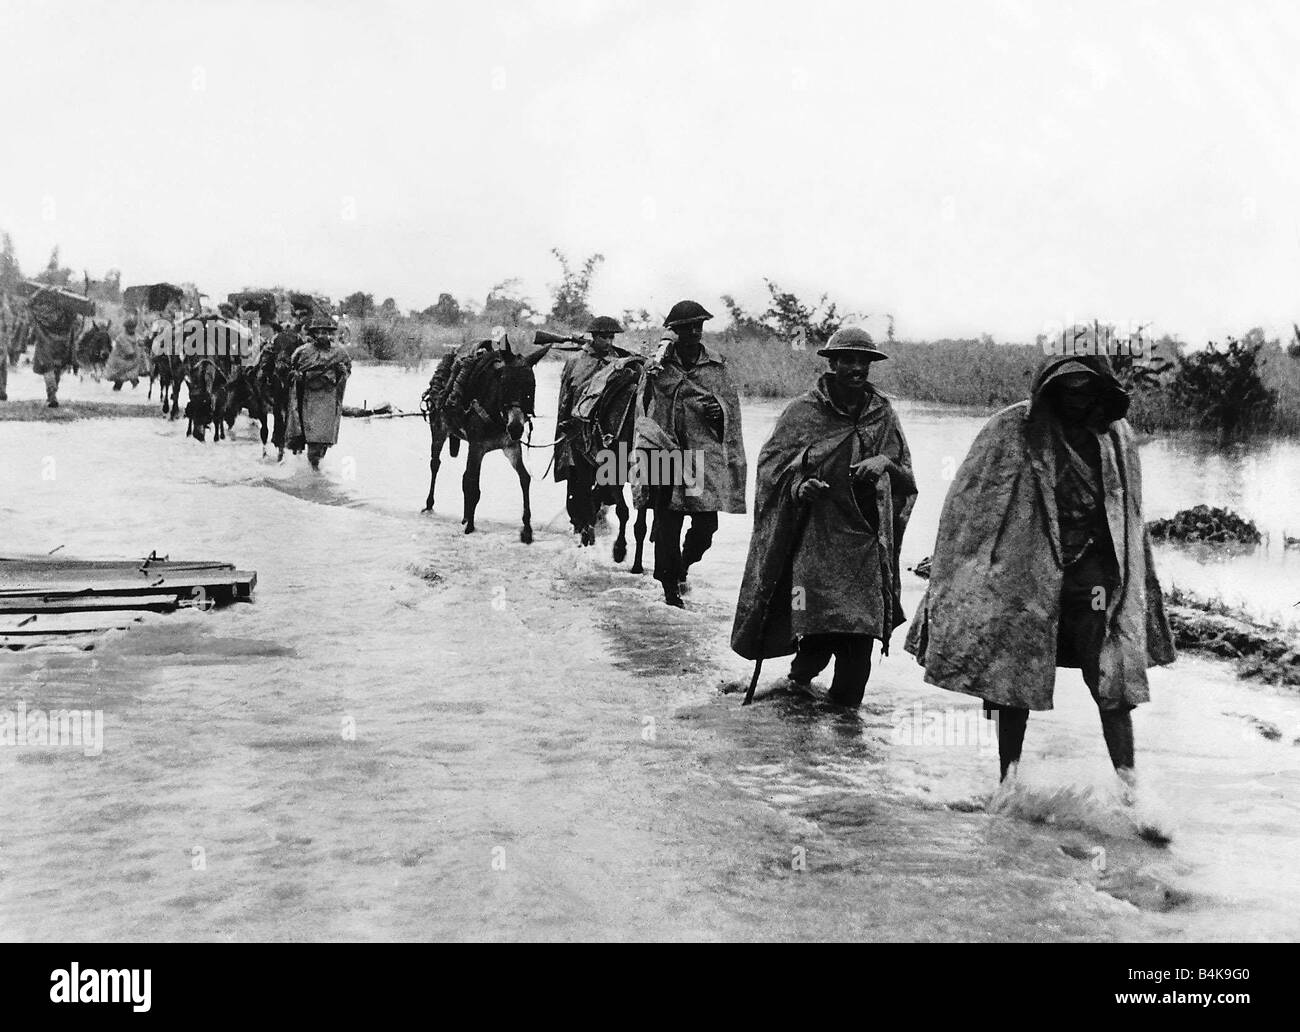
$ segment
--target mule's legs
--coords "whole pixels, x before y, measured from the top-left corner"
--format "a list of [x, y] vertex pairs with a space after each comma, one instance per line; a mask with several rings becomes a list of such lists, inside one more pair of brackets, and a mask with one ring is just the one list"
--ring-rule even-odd
[[627, 550], [626, 529], [630, 513], [628, 506], [625, 499], [623, 487], [620, 485], [610, 489], [618, 491], [615, 497], [615, 511], [618, 521], [618, 532], [613, 544], [612, 556], [614, 563], [621, 563], [626, 557]]
[[465, 526], [465, 533], [469, 534], [475, 532], [474, 515], [480, 496], [480, 479], [481, 467], [484, 451], [480, 442], [471, 440], [462, 481], [464, 512], [462, 522]]
[[429, 468], [430, 474], [429, 488], [423, 512], [430, 512], [434, 506], [434, 499], [437, 476], [440, 466], [440, 454], [447, 435], [439, 416], [430, 413], [430, 431], [431, 435]]
[[636, 574], [644, 574], [643, 559], [644, 544], [647, 534], [647, 517], [648, 507], [643, 506], [637, 508], [637, 513], [634, 525], [635, 549], [634, 560], [629, 572]]
[[518, 475], [522, 494], [523, 506], [520, 540], [524, 543], [532, 543], [533, 535], [531, 524], [530, 493], [531, 477], [524, 463], [522, 446], [517, 442], [513, 442], [506, 445], [503, 450], [506, 457]]

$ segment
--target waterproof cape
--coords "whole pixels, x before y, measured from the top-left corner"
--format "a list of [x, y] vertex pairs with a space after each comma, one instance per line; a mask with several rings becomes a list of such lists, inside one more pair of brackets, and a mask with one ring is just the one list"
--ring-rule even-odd
[[1132, 429], [1124, 417], [1128, 400], [1104, 356], [1057, 356], [1047, 361], [1036, 377], [1031, 399], [1011, 406], [991, 417], [972, 445], [951, 486], [941, 514], [929, 585], [910, 627], [906, 647], [925, 668], [925, 681], [1002, 706], [1038, 710], [1052, 709], [1064, 567], [1056, 502], [1056, 458], [1049, 386], [1056, 377], [1083, 370], [1100, 376], [1104, 387], [1099, 438], [1105, 515], [1119, 570], [1121, 583], [1106, 601], [1107, 629], [1100, 656], [1099, 700], [1105, 709], [1148, 702], [1147, 667], [1174, 661], [1175, 652], [1143, 518], [1140, 460]]

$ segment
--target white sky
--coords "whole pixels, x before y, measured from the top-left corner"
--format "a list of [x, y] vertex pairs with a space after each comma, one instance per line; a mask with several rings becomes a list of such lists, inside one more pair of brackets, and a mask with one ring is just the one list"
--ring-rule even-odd
[[1045, 324], [1078, 318], [1140, 319], [1193, 341], [1262, 325], [1282, 334], [1300, 311], [1300, 9], [1285, 2], [694, 3], [592, 0], [503, 3], [3, 2], [0, 6], [0, 227], [12, 233], [25, 271], [37, 272], [56, 243], [75, 270], [123, 269], [124, 283], [192, 280], [210, 294], [283, 282], [340, 296], [359, 288], [422, 309], [444, 291], [481, 300], [492, 283], [516, 275], [540, 305], [559, 272], [549, 248], [607, 255], [592, 292], [595, 310], [665, 309], [692, 295], [722, 316], [721, 292], [761, 306], [764, 275], [803, 295], [827, 292], [850, 311], [895, 313], [900, 336], [979, 335], [1030, 340]]

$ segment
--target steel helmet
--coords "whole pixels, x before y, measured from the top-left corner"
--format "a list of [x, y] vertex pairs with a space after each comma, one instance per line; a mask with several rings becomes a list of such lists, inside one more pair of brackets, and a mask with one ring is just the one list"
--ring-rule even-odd
[[694, 322], [702, 322], [713, 318], [713, 315], [697, 302], [692, 300], [682, 300], [673, 306], [666, 318], [663, 325], [667, 328]]
[[818, 349], [818, 355], [829, 358], [835, 355], [850, 352], [860, 353], [874, 360], [885, 359], [889, 357], [879, 349], [868, 332], [860, 327], [846, 327], [838, 330], [831, 336], [823, 348]]
[[614, 318], [606, 316], [598, 316], [591, 321], [587, 332], [592, 335], [612, 335], [624, 332], [624, 328]]

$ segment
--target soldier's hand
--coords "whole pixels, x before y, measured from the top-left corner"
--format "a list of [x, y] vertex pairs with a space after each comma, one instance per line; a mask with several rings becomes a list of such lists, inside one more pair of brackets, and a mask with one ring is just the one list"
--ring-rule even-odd
[[877, 455], [861, 460], [852, 467], [852, 473], [853, 479], [859, 481], [876, 479], [888, 470], [892, 464], [888, 457], [881, 455]]
[[829, 489], [829, 484], [821, 479], [811, 478], [802, 483], [797, 491], [797, 496], [800, 501], [805, 502], [815, 501]]

